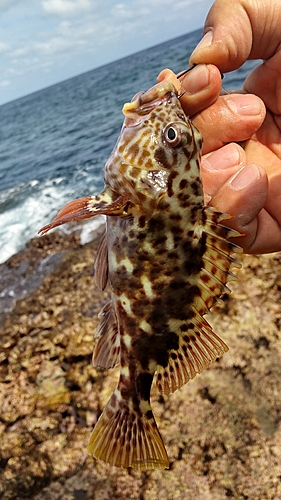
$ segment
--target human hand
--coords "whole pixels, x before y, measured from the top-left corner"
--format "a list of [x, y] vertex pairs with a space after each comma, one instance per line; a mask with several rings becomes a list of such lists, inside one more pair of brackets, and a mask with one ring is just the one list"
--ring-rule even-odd
[[252, 136], [262, 124], [265, 116], [265, 107], [262, 101], [255, 95], [234, 94], [219, 96], [221, 89], [221, 74], [216, 66], [200, 64], [178, 81], [176, 75], [170, 70], [165, 70], [160, 73], [158, 81], [165, 79], [173, 82], [179, 92], [183, 90], [188, 91], [181, 99], [182, 106], [186, 114], [190, 116], [193, 122], [203, 135], [203, 154], [201, 168], [205, 198], [205, 202], [214, 206], [220, 211], [231, 214], [232, 218], [226, 222], [241, 233], [246, 234], [241, 238], [235, 238], [235, 242], [243, 247], [245, 251], [251, 251], [251, 245], [256, 238], [257, 232], [262, 237], [261, 227], [259, 219], [267, 194], [267, 177], [263, 169], [258, 166], [245, 166], [247, 161], [244, 149], [231, 141], [243, 141]]
[[[220, 96], [215, 104], [195, 116], [193, 120], [205, 139], [205, 153], [211, 153], [202, 159], [202, 175], [207, 201], [218, 209], [233, 215], [230, 224], [237, 230], [246, 236], [238, 241], [247, 253], [263, 253], [281, 250], [281, 118], [281, 35], [280, 31], [281, 13], [281, 5], [279, 0], [237, 0], [231, 3], [227, 0], [216, 0], [207, 17], [205, 25], [205, 36], [190, 58], [190, 64], [209, 63], [215, 64], [224, 72], [234, 70], [240, 66], [248, 59], [264, 59], [263, 63], [252, 71], [245, 81], [244, 90], [261, 98], [266, 106], [266, 116], [260, 128], [254, 130], [253, 110], [258, 102], [256, 96], [244, 95], [244, 111], [252, 113], [252, 122], [247, 114], [243, 116], [243, 105], [239, 113], [240, 118], [233, 122], [225, 102], [235, 96]], [[223, 143], [226, 135], [230, 136], [228, 141], [240, 141], [239, 131], [246, 131], [247, 127], [249, 134], [244, 150], [236, 144], [229, 144], [212, 153], [219, 146], [217, 137]], [[255, 115], [261, 117], [264, 112], [260, 106], [260, 111]], [[188, 82], [181, 83], [184, 89]]]

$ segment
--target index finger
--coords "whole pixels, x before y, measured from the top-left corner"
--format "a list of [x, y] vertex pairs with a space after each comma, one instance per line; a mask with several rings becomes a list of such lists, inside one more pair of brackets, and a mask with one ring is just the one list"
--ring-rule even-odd
[[185, 93], [181, 98], [181, 104], [186, 115], [192, 116], [200, 112], [204, 109], [212, 105], [217, 99], [221, 90], [221, 74], [218, 68], [212, 65], [200, 64], [178, 79], [177, 75], [169, 69], [162, 70], [157, 78], [158, 82], [163, 81], [171, 81], [174, 85], [179, 93]]

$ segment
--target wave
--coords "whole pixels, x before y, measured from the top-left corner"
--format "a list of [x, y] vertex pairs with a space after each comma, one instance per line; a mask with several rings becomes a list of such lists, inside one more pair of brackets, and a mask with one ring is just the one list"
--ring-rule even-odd
[[[0, 107], [1, 136], [0, 147], [0, 193], [0, 263], [5, 262], [8, 258], [22, 249], [27, 241], [36, 236], [38, 229], [47, 224], [64, 204], [76, 198], [100, 192], [102, 187], [102, 169], [116, 141], [122, 122], [122, 107], [137, 91], [149, 88], [155, 81], [155, 76], [163, 67], [170, 67], [177, 72], [185, 68], [188, 55], [200, 39], [200, 30], [164, 43], [110, 64], [73, 78]], [[245, 65], [234, 73], [226, 74], [223, 83], [226, 89], [242, 87], [244, 79], [249, 71], [256, 65], [258, 61], [248, 61]], [[100, 223], [94, 219], [81, 227], [81, 241], [87, 242]], [[73, 229], [69, 227], [62, 226], [62, 230], [68, 231]]]
[[[69, 201], [83, 196], [87, 194], [95, 194], [100, 191], [101, 176], [96, 177], [95, 179], [83, 170], [83, 173], [74, 175], [75, 181], [70, 183], [63, 177], [59, 177], [54, 179], [41, 182], [35, 179], [4, 191], [0, 192], [0, 239], [1, 243], [0, 252], [0, 263], [4, 262], [10, 257], [23, 248], [26, 242], [35, 237], [38, 237], [38, 230], [47, 223], [55, 216], [59, 209]], [[97, 228], [104, 222], [104, 218], [97, 218], [87, 224], [81, 224], [80, 230], [81, 234], [81, 244], [91, 241]], [[61, 230], [67, 232], [71, 232], [74, 228], [70, 226], [62, 226]], [[83, 192], [90, 187], [90, 191]], [[74, 230], [78, 230], [77, 225]]]

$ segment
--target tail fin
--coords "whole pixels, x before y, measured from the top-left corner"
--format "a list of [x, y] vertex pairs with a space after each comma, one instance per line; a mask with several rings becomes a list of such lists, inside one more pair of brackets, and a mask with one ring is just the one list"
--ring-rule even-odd
[[115, 466], [127, 468], [131, 467], [139, 470], [169, 468], [169, 462], [166, 450], [161, 436], [159, 432], [149, 403], [145, 401], [145, 412], [137, 411], [130, 409], [132, 405], [123, 400], [118, 389], [116, 389], [99, 419], [93, 431], [88, 448], [88, 452], [96, 458]]

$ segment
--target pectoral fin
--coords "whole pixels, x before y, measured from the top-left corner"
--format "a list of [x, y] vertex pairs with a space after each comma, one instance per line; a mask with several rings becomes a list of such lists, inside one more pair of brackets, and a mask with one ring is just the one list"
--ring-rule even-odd
[[113, 367], [119, 363], [120, 351], [120, 338], [118, 330], [118, 326], [116, 317], [111, 300], [102, 309], [99, 314], [100, 323], [95, 334], [97, 341], [93, 355], [93, 366], [106, 369]]
[[108, 277], [108, 251], [107, 232], [105, 232], [100, 242], [97, 252], [94, 264], [94, 275], [95, 283], [98, 288], [103, 291], [107, 285]]
[[124, 215], [124, 209], [129, 201], [129, 195], [122, 195], [114, 199], [112, 191], [107, 189], [99, 195], [95, 196], [89, 196], [75, 200], [69, 203], [62, 208], [52, 222], [39, 230], [39, 233], [42, 235], [54, 228], [66, 223], [76, 220], [80, 220], [90, 218], [100, 214], [109, 215]]

